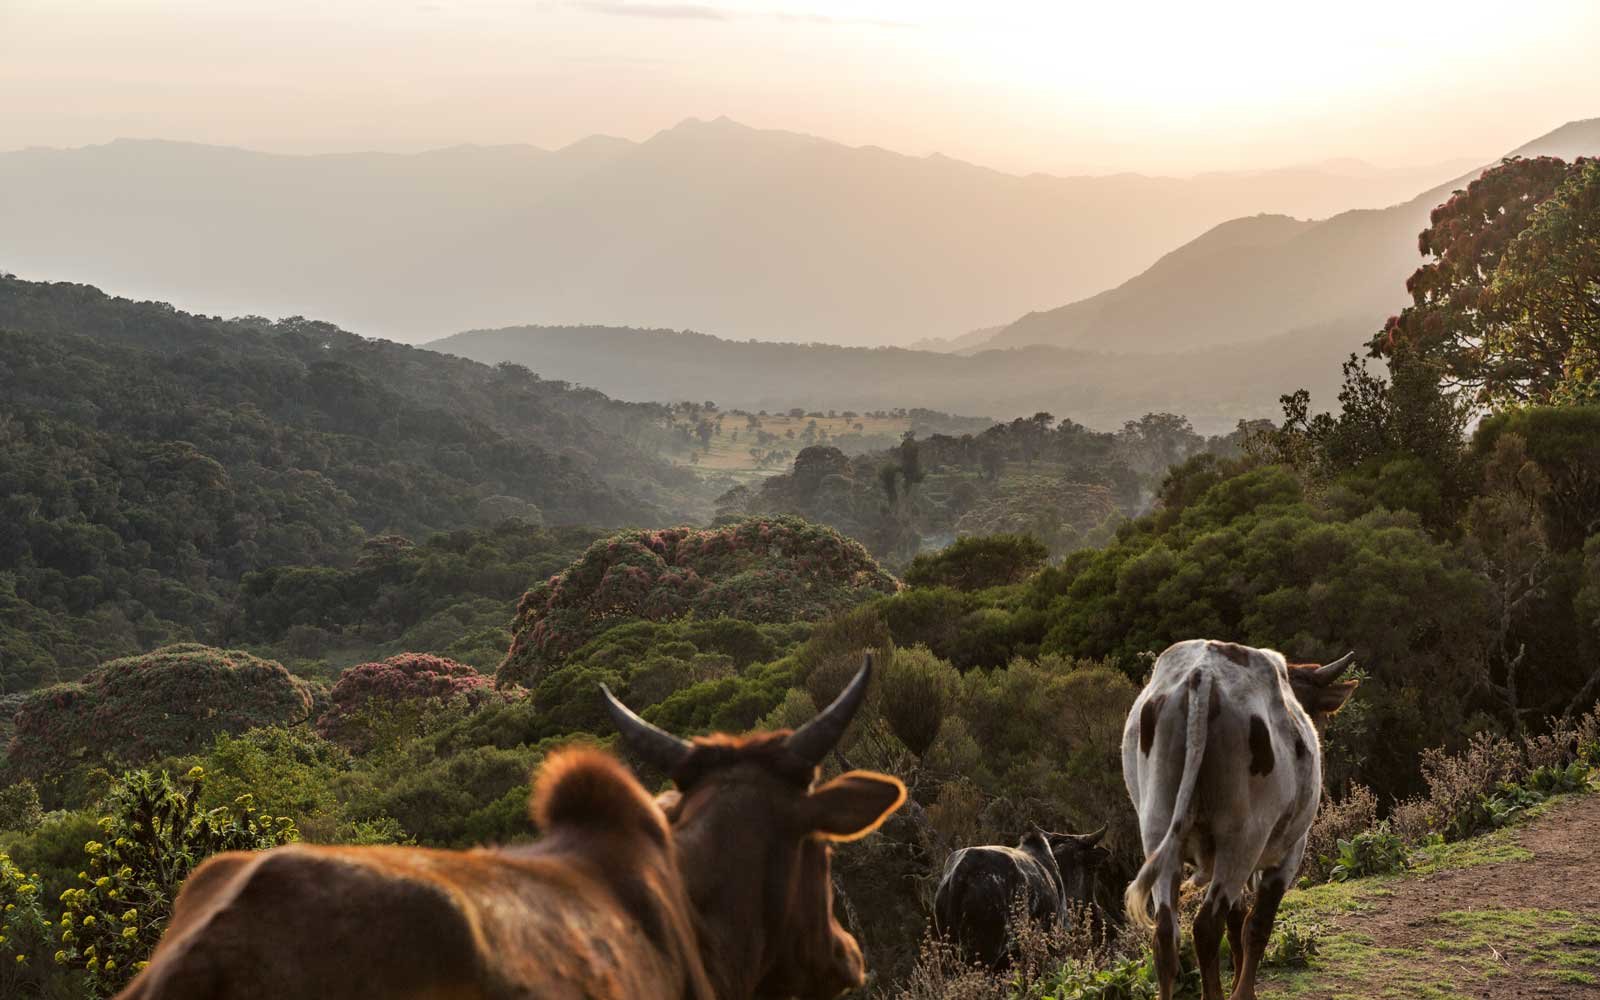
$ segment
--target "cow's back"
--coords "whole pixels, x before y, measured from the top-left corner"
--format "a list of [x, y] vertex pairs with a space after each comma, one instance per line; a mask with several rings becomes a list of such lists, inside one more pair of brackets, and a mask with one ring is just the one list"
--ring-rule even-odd
[[688, 903], [660, 813], [621, 765], [599, 755], [569, 753], [548, 763], [535, 808], [548, 836], [530, 847], [462, 852], [403, 847], [327, 847], [292, 845], [257, 854], [228, 854], [209, 860], [190, 877], [175, 906], [174, 920], [147, 967], [122, 995], [127, 1000], [248, 1000], [302, 996], [340, 1000], [375, 997], [403, 1000], [603, 1000], [628, 997], [709, 998], [710, 992], [694, 941]]
[[1010, 923], [1020, 899], [1031, 919], [1048, 921], [1059, 916], [1058, 901], [1045, 873], [1037, 870], [1039, 864], [1024, 852], [1011, 847], [987, 846], [959, 849], [948, 858], [935, 898], [936, 930], [974, 958], [995, 967], [1006, 960], [1011, 946]]

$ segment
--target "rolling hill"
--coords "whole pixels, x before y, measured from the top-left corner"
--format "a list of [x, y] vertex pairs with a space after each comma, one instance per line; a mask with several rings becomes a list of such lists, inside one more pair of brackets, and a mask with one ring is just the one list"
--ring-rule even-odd
[[[1319, 326], [1355, 345], [1407, 302], [1403, 280], [1418, 264], [1416, 237], [1428, 224], [1430, 211], [1474, 176], [1476, 171], [1385, 209], [1347, 211], [1315, 223], [1275, 215], [1260, 215], [1226, 222], [1160, 259], [1153, 267], [1115, 288], [1052, 310], [1031, 313], [1006, 326], [980, 346], [987, 349], [1042, 344], [1093, 350], [1113, 345], [1117, 351], [1158, 353], [1264, 340], [1296, 327]], [[1553, 155], [1565, 159], [1600, 154], [1600, 118], [1568, 124], [1507, 154], [1513, 156]]]
[[311, 314], [377, 336], [412, 342], [453, 330], [533, 322], [688, 327], [743, 338], [881, 345], [961, 335], [1037, 308], [1099, 291], [1137, 274], [1163, 252], [1236, 215], [1266, 211], [1305, 216], [1386, 204], [1457, 172], [1452, 166], [1385, 171], [1344, 163], [1179, 179], [1128, 174], [1094, 177], [1013, 176], [940, 156], [916, 157], [721, 121], [686, 121], [641, 143], [599, 136], [553, 151], [521, 146], [451, 148], [417, 155], [290, 156], [171, 142], [125, 140], [71, 150], [32, 149], [0, 154], [0, 269], [41, 278], [83, 281], [212, 313]]

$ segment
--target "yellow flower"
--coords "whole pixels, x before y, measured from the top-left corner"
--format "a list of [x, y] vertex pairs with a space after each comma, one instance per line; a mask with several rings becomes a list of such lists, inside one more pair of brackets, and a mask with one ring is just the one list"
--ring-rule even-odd
[[115, 900], [120, 898], [120, 890], [116, 889], [111, 889], [107, 894], [108, 898]]
[[130, 908], [123, 913], [121, 917], [122, 922], [127, 923], [131, 923], [137, 919], [137, 912], [136, 908]]
[[74, 938], [74, 934], [72, 930], [68, 929], [61, 934], [61, 942], [71, 942]]
[[66, 964], [68, 957], [65, 950], [58, 950], [54, 956], [54, 961], [58, 964]]
[[198, 780], [204, 777], [204, 770], [201, 766], [197, 765], [189, 770], [187, 777], [191, 780]]
[[116, 963], [113, 959], [107, 959], [104, 966], [106, 971], [112, 971], [115, 967]]
[[126, 939], [131, 939], [137, 936], [138, 931], [137, 927], [131, 926], [123, 928], [121, 936]]
[[110, 878], [106, 876], [102, 876], [94, 881], [94, 885], [98, 888], [104, 889], [110, 886], [111, 882]]
[[97, 960], [91, 959], [84, 964], [86, 969], [93, 971], [97, 969], [99, 964]]
[[19, 953], [15, 955], [15, 961], [20, 964], [26, 963], [26, 955]]
[[92, 914], [84, 916], [83, 924], [86, 928], [94, 925], [96, 921], [96, 917]]
[[84, 950], [83, 953], [85, 957], [92, 958], [96, 956], [96, 950], [95, 946], [91, 945]]

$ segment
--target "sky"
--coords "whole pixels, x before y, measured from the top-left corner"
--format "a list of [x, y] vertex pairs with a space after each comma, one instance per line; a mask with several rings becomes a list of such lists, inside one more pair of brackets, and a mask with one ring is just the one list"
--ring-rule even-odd
[[1600, 115], [1600, 2], [1593, 0], [1504, 1], [1350, 0], [1335, 5], [1267, 2], [966, 3], [922, 0], [0, 0], [0, 149], [96, 144], [120, 137], [178, 139], [284, 152], [409, 151], [467, 143], [560, 146], [597, 132], [640, 140], [687, 117], [719, 117], [919, 155], [937, 152], [1015, 172], [1096, 173], [1126, 170], [1167, 174], [1266, 168], [1349, 156], [1384, 166], [1416, 166], [1463, 158], [1488, 159], [1569, 120]]

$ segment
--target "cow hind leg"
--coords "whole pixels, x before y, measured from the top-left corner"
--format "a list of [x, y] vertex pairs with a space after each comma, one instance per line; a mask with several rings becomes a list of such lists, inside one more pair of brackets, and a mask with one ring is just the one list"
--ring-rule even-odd
[[1158, 885], [1154, 894], [1156, 917], [1154, 948], [1155, 963], [1161, 1000], [1172, 1000], [1175, 994], [1175, 986], [1180, 967], [1179, 932], [1177, 917], [1177, 906], [1179, 879], [1175, 877]]
[[1207, 893], [1195, 918], [1193, 926], [1193, 937], [1197, 959], [1201, 974], [1204, 1000], [1222, 1000], [1223, 995], [1220, 974], [1220, 945], [1228, 918], [1233, 909], [1225, 894], [1214, 885]]
[[1229, 943], [1233, 980], [1237, 984], [1242, 973], [1244, 958], [1244, 925], [1248, 910], [1242, 898], [1230, 907], [1227, 916], [1227, 939]]
[[1233, 989], [1231, 1000], [1255, 1000], [1255, 981], [1257, 972], [1272, 932], [1278, 907], [1286, 890], [1287, 877], [1282, 868], [1269, 873], [1262, 880], [1255, 903], [1244, 929], [1244, 959]]

